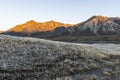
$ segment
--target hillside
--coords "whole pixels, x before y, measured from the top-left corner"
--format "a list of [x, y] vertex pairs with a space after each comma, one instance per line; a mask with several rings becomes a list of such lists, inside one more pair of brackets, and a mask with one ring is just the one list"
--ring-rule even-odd
[[52, 20], [47, 22], [40, 22], [42, 23], [38, 22], [34, 21], [35, 20], [31, 20], [23, 24], [18, 25], [6, 31], [6, 33], [14, 32], [18, 33], [16, 32], [21, 33], [28, 33], [28, 34], [36, 32], [49, 31], [53, 30], [58, 27], [63, 26], [67, 27], [71, 25], [70, 24], [66, 24], [58, 22]]
[[118, 17], [114, 17], [98, 16], [92, 16], [92, 17], [85, 21], [81, 22], [77, 24], [72, 25], [70, 24], [66, 24], [54, 21], [51, 21], [40, 23], [33, 21], [29, 21], [25, 23], [12, 28], [7, 31], [6, 31], [2, 34], [8, 35], [19, 36], [34, 37], [48, 39], [60, 41], [74, 42], [89, 41], [107, 41], [112, 42], [116, 41], [116, 42], [120, 41], [120, 18]]
[[75, 35], [82, 35], [86, 36], [95, 35], [119, 35], [120, 33], [120, 24], [117, 22], [120, 21], [120, 18], [115, 17], [113, 18], [114, 17], [110, 18], [112, 17], [98, 16], [94, 16], [92, 17], [83, 23], [81, 24], [80, 22], [80, 26], [78, 23], [76, 26], [77, 27], [74, 33], [72, 34]]
[[4, 32], [5, 31], [1, 31], [0, 29], [0, 33]]
[[[119, 80], [120, 78], [120, 55], [119, 51], [116, 50], [114, 51], [107, 49], [104, 48], [104, 49], [97, 47], [86, 44], [81, 44], [69, 43], [52, 41], [41, 39], [32, 38], [28, 37], [17, 37], [1, 35], [0, 38], [0, 80]], [[115, 47], [116, 45], [113, 44], [115, 49]]]

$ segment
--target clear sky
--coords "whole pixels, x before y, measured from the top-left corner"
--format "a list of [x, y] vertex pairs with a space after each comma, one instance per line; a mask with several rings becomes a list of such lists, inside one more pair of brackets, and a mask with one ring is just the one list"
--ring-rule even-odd
[[110, 16], [117, 17], [115, 16], [120, 16], [120, 0], [0, 0], [0, 30], [6, 30], [10, 28], [15, 26], [15, 25], [23, 23], [30, 20], [34, 20], [40, 22], [48, 21], [50, 20], [54, 20], [66, 23], [71, 23], [73, 24], [78, 23], [87, 19], [94, 15], [99, 15]]

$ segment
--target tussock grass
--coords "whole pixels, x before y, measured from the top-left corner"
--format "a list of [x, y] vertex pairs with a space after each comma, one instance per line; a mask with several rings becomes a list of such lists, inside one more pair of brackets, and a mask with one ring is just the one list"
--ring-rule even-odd
[[69, 43], [52, 41], [41, 39], [32, 38], [26, 37], [27, 38], [22, 37], [18, 37], [6, 36], [2, 35], [4, 36], [0, 36], [0, 79], [3, 80], [67, 80], [65, 79], [72, 80], [105, 80], [107, 79], [112, 80], [116, 80], [120, 79], [120, 57], [119, 55], [114, 53], [115, 52], [109, 52], [105, 50], [100, 49], [86, 45], [79, 44], [73, 43]]

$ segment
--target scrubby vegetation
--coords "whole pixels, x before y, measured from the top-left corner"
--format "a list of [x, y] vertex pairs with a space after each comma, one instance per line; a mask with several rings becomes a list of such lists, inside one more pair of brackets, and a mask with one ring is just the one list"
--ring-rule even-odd
[[100, 42], [105, 43], [120, 43], [120, 35], [104, 35], [100, 36], [101, 35], [97, 36], [63, 36], [55, 37], [47, 38], [48, 39], [55, 40], [56, 41], [60, 41], [71, 42], [75, 42], [78, 43], [76, 42], [87, 43], [102, 43]]
[[119, 80], [120, 78], [120, 55], [115, 53], [116, 52], [109, 52], [105, 50], [99, 49], [89, 46], [85, 45], [81, 45], [73, 43], [68, 43], [51, 41], [42, 39], [38, 39], [26, 37], [27, 38], [22, 37], [2, 36], [1, 34], [0, 39], [0, 80]]

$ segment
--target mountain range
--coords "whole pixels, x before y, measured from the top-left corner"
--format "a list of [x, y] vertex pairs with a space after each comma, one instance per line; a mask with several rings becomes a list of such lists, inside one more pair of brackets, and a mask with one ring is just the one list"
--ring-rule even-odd
[[114, 17], [98, 16], [93, 16], [87, 20], [77, 24], [66, 24], [59, 22], [51, 20], [51, 21], [40, 23], [41, 22], [37, 22], [33, 20], [27, 22], [23, 24], [18, 25], [2, 33], [4, 34], [18, 36], [27, 36], [43, 38], [54, 38], [64, 36], [64, 37], [67, 36], [73, 36], [71, 37], [80, 36], [98, 36], [115, 35], [120, 35], [120, 18], [118, 17]]

